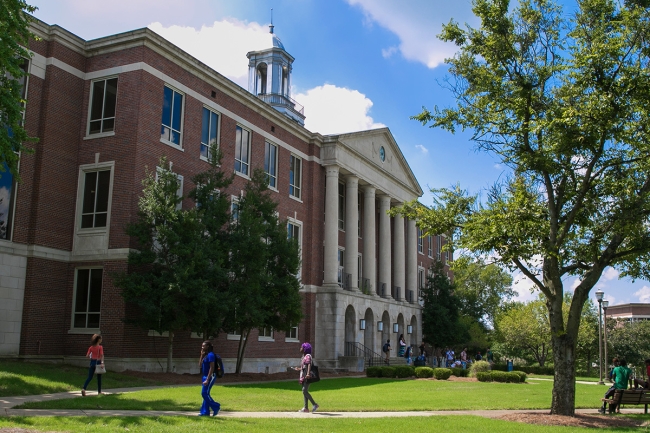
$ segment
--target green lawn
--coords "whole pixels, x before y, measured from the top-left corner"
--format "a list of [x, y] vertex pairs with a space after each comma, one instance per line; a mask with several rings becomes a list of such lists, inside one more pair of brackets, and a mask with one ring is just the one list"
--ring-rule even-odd
[[[44, 431], [93, 432], [166, 433], [194, 433], [202, 431], [261, 433], [269, 432], [306, 431], [311, 433], [326, 432], [346, 432], [357, 433], [361, 431], [402, 433], [410, 431], [427, 432], [457, 432], [542, 433], [584, 433], [586, 428], [556, 427], [533, 425], [489, 419], [472, 416], [456, 416], [393, 418], [356, 419], [352, 418], [329, 419], [305, 414], [305, 419], [246, 419], [171, 417], [146, 418], [142, 417], [51, 417], [38, 418], [22, 417], [0, 418], [0, 429], [11, 427]], [[604, 432], [630, 432], [647, 431], [637, 428], [626, 428], [606, 429], [598, 429]]]
[[[80, 390], [87, 376], [88, 369], [61, 364], [51, 364], [15, 361], [0, 361], [0, 397], [31, 395]], [[145, 380], [117, 373], [110, 372], [103, 377], [102, 384], [102, 389], [156, 385], [162, 385], [162, 383], [149, 380]], [[89, 386], [89, 389], [97, 390], [96, 376]]]
[[[403, 380], [372, 378], [341, 378], [324, 380], [313, 385], [310, 390], [317, 403], [326, 411], [393, 411], [428, 410], [501, 409], [542, 409], [550, 407], [552, 382], [547, 381], [519, 384], [417, 380]], [[197, 410], [201, 402], [200, 387], [169, 388], [129, 393], [23, 404], [20, 408], [83, 409], [96, 409], [99, 405], [102, 409], [145, 410], [173, 410], [190, 411]], [[269, 383], [215, 386], [212, 391], [213, 398], [221, 403], [224, 411], [293, 411], [302, 407], [302, 395], [297, 381]], [[576, 384], [576, 408], [596, 408], [605, 390], [602, 386]]]
[[[600, 378], [594, 377], [576, 377], [576, 380], [579, 381], [594, 382], [598, 382]], [[534, 379], [536, 378], [549, 379], [553, 380], [555, 378], [551, 375], [529, 375], [529, 378]], [[607, 384], [609, 384], [610, 383], [606, 380], [603, 381]]]

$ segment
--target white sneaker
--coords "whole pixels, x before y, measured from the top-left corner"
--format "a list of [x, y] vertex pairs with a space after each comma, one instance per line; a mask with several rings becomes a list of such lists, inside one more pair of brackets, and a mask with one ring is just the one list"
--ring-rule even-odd
[[302, 408], [297, 412], [304, 413], [309, 413], [309, 410], [306, 408]]
[[319, 406], [318, 404], [315, 404], [312, 409], [312, 413], [314, 413], [318, 410]]

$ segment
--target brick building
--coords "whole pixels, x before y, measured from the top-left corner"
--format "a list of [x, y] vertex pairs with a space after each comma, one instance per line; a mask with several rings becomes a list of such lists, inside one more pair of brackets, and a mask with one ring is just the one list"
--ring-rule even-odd
[[[422, 191], [388, 128], [337, 135], [321, 135], [304, 129], [304, 110], [289, 97], [292, 58], [274, 34], [269, 35], [269, 49], [248, 53], [250, 76], [248, 92], [150, 30], [142, 29], [87, 41], [62, 28], [35, 20], [31, 29], [40, 39], [29, 43], [34, 56], [24, 65], [30, 73], [23, 86], [26, 97], [25, 122], [29, 135], [39, 137], [34, 153], [20, 156], [20, 185], [7, 173], [2, 174], [0, 213], [5, 228], [0, 233], [0, 356], [55, 359], [84, 365], [90, 334], [102, 333], [109, 369], [158, 370], [165, 363], [167, 338], [126, 324], [124, 319], [133, 313], [113, 285], [112, 274], [126, 270], [127, 253], [135, 246], [124, 230], [127, 223], [134, 220], [146, 167], [154, 168], [162, 155], [172, 161], [186, 195], [191, 188], [191, 176], [207, 168], [207, 144], [216, 140], [223, 154], [223, 167], [232, 167], [236, 177], [227, 194], [237, 197], [255, 168], [264, 168], [270, 174], [270, 189], [282, 218], [287, 218], [294, 236], [300, 239], [302, 259], [301, 276], [304, 320], [288, 334], [264, 330], [251, 334], [244, 371], [282, 371], [297, 361], [299, 341], [311, 341], [322, 366], [361, 369], [363, 347], [378, 353], [387, 337], [395, 343], [402, 332], [412, 345], [421, 340], [421, 310], [416, 294], [433, 259], [441, 256], [442, 236], [420, 237], [415, 222], [387, 216], [386, 209], [422, 195]], [[200, 340], [188, 332], [175, 337], [174, 370], [194, 372]], [[215, 343], [229, 370], [233, 367], [239, 336], [220, 334]], [[182, 206], [195, 206], [188, 198]]]

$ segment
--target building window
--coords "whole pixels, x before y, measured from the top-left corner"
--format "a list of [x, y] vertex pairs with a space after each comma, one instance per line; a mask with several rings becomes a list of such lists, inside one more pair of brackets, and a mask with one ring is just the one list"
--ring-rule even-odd
[[98, 228], [107, 226], [108, 208], [111, 170], [85, 172], [84, 177], [84, 187], [82, 207], [81, 228]]
[[290, 328], [289, 332], [286, 333], [286, 340], [291, 340], [298, 341], [298, 326], [297, 326]]
[[437, 260], [441, 260], [441, 237], [440, 235], [436, 235], [436, 258]]
[[250, 153], [250, 138], [251, 132], [238, 125], [236, 127], [235, 156], [235, 172], [247, 176], [249, 175]]
[[77, 329], [81, 328], [98, 329], [100, 324], [101, 304], [102, 278], [103, 270], [101, 269], [77, 269], [75, 297], [73, 319], [73, 328]]
[[200, 157], [206, 159], [211, 159], [211, 151], [218, 148], [218, 136], [219, 114], [203, 106], [202, 117], [202, 131], [201, 142]]
[[362, 279], [362, 254], [360, 253], [358, 253], [358, 261], [357, 265], [358, 269], [357, 287], [360, 288], [362, 287], [361, 283]]
[[265, 147], [264, 170], [267, 175], [268, 182], [269, 188], [277, 189], [277, 156], [278, 150], [277, 146], [269, 142], [265, 142]]
[[[177, 179], [177, 197], [181, 198], [181, 200], [183, 196], [183, 192], [184, 178], [183, 176], [179, 174], [175, 174]], [[159, 175], [165, 169], [161, 167], [157, 167], [156, 174], [156, 182], [158, 181]], [[180, 199], [176, 207], [176, 211], [182, 209], [182, 200], [181, 201]]]
[[239, 218], [239, 197], [235, 196], [231, 196], [231, 219], [234, 223], [238, 222]]
[[301, 233], [302, 223], [298, 221], [293, 219], [289, 219], [287, 224], [288, 234], [288, 239], [295, 239], [298, 243], [300, 259], [300, 266], [298, 270], [297, 277], [300, 277], [301, 273], [302, 259], [302, 244]]
[[424, 268], [419, 267], [418, 270], [417, 279], [417, 283], [418, 289], [421, 289], [425, 287], [425, 281], [426, 283], [425, 276], [425, 272]]
[[164, 89], [164, 94], [162, 116], [161, 137], [161, 141], [180, 147], [182, 142], [182, 126], [183, 104], [183, 95], [169, 87], [165, 86]]
[[338, 249], [338, 282], [341, 287], [344, 283], [345, 276], [344, 274], [345, 252], [346, 251], [342, 249]]
[[450, 252], [448, 248], [445, 251], [445, 255], [444, 253], [445, 259], [445, 263], [448, 263], [450, 260]]
[[103, 79], [91, 82], [90, 109], [89, 121], [87, 135], [100, 134], [114, 131], [115, 122], [117, 87], [117, 77]]
[[272, 328], [270, 327], [260, 328], [259, 331], [258, 340], [261, 341], [274, 341], [274, 333]]
[[16, 184], [14, 177], [10, 172], [7, 164], [3, 162], [4, 166], [4, 171], [0, 177], [0, 239], [6, 240], [10, 240], [12, 231], [14, 205]]
[[418, 253], [423, 254], [423, 245], [424, 241], [423, 236], [423, 231], [418, 226], [417, 231], [417, 242]]
[[338, 196], [339, 200], [338, 207], [338, 226], [339, 230], [345, 231], [345, 184], [339, 182], [338, 187]]
[[428, 244], [428, 256], [429, 258], [433, 258], [433, 237], [430, 235], [427, 236]]
[[289, 180], [290, 182], [289, 190], [290, 196], [300, 199], [301, 197], [301, 166], [302, 160], [298, 157], [291, 155]]

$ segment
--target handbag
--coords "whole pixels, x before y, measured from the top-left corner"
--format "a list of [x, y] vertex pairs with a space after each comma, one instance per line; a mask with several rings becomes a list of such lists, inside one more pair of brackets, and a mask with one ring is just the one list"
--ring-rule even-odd
[[101, 374], [105, 374], [106, 372], [105, 364], [103, 363], [100, 364], [98, 363], [95, 368], [95, 373], [99, 375]]
[[311, 367], [310, 372], [307, 378], [307, 382], [311, 384], [320, 381], [320, 377], [318, 368], [314, 363], [313, 356], [311, 362]]

